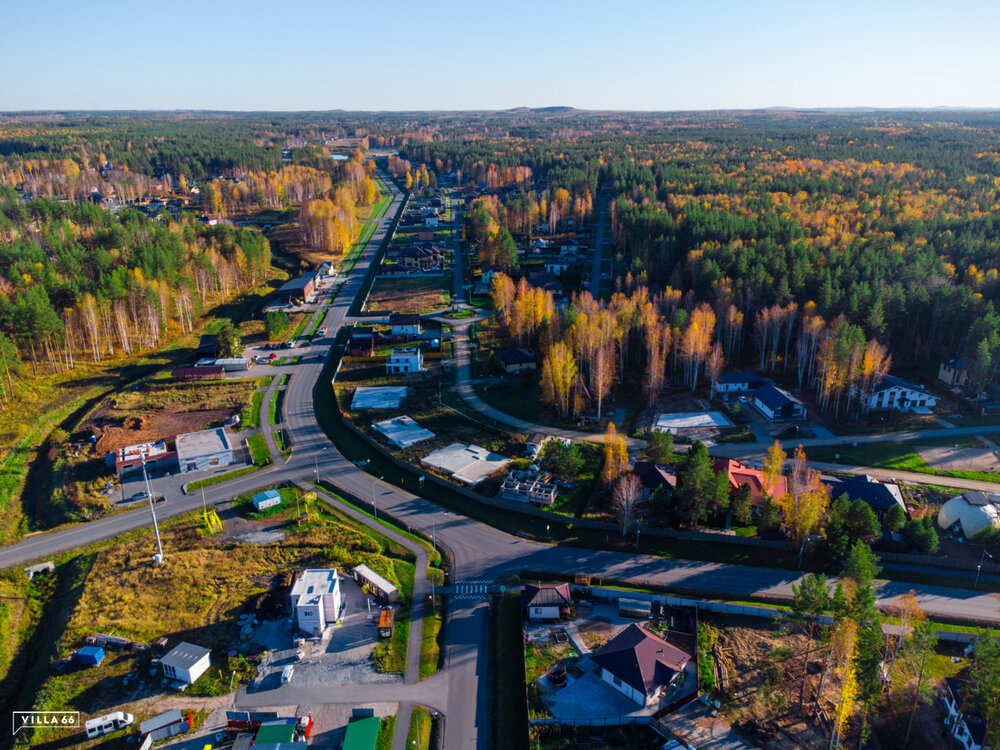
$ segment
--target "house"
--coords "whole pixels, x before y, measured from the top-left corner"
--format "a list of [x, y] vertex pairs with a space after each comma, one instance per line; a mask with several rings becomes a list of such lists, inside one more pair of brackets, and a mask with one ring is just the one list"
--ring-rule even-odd
[[524, 456], [533, 460], [539, 457], [546, 442], [556, 437], [539, 432], [535, 432], [528, 435]]
[[555, 501], [558, 494], [558, 487], [553, 483], [546, 481], [547, 476], [534, 471], [512, 470], [505, 477], [500, 489], [500, 498], [508, 500], [529, 502], [539, 505], [551, 506]]
[[486, 265], [481, 267], [481, 282], [487, 285], [491, 284], [494, 278], [498, 273], [502, 273], [502, 269], [497, 265]]
[[553, 583], [525, 584], [521, 594], [521, 608], [524, 619], [532, 621], [569, 619], [572, 602], [571, 598], [570, 587], [568, 583], [553, 584]]
[[252, 502], [256, 511], [260, 511], [269, 508], [279, 506], [282, 502], [282, 497], [278, 491], [271, 489], [253, 495]]
[[[713, 463], [713, 470], [717, 473], [725, 473], [728, 477], [731, 496], [735, 495], [741, 487], [746, 486], [750, 487], [750, 504], [753, 512], [758, 511], [768, 493], [765, 489], [766, 480], [764, 472], [750, 467], [735, 459], [719, 459]], [[783, 496], [787, 490], [786, 478], [782, 476], [777, 478], [770, 492], [772, 498]]]
[[281, 303], [286, 304], [302, 303], [309, 300], [315, 292], [316, 276], [315, 272], [310, 272], [285, 282], [278, 290], [278, 299]]
[[652, 462], [636, 461], [633, 468], [633, 473], [642, 484], [644, 495], [647, 500], [661, 487], [668, 496], [676, 489], [677, 477], [675, 468]]
[[941, 383], [953, 388], [962, 388], [966, 386], [970, 383], [971, 375], [972, 370], [975, 364], [974, 360], [967, 358], [954, 358], [947, 360], [942, 360], [939, 365], [939, 370], [937, 378]]
[[224, 428], [217, 428], [209, 430], [182, 434], [177, 436], [175, 444], [179, 469], [181, 473], [204, 470], [233, 464], [235, 459], [231, 442], [228, 434]]
[[861, 500], [870, 506], [876, 515], [880, 518], [891, 508], [898, 505], [905, 513], [906, 506], [899, 488], [896, 484], [880, 482], [869, 476], [824, 480], [824, 484], [828, 485], [831, 490], [831, 498], [838, 498], [845, 493], [850, 501]]
[[177, 462], [177, 451], [168, 449], [166, 440], [157, 441], [121, 447], [105, 454], [105, 465], [109, 468], [114, 468], [117, 477], [126, 477], [142, 473], [144, 460], [147, 471], [175, 469]]
[[768, 383], [769, 381], [754, 373], [748, 371], [727, 372], [718, 378], [714, 386], [716, 393], [744, 393], [764, 385]]
[[376, 337], [373, 327], [368, 326], [356, 326], [352, 331], [347, 347], [350, 356], [373, 356], [375, 351]]
[[412, 314], [394, 313], [390, 315], [389, 322], [391, 329], [392, 340], [395, 342], [408, 342], [412, 336], [419, 336], [421, 333], [421, 322], [419, 314]]
[[1000, 529], [1000, 514], [997, 507], [1000, 502], [1000, 495], [988, 494], [978, 491], [969, 491], [950, 499], [940, 508], [938, 516], [938, 526], [945, 531], [961, 531], [966, 539], [971, 540], [986, 528]]
[[570, 267], [571, 263], [570, 261], [562, 259], [554, 259], [545, 261], [545, 272], [557, 276], [561, 276]]
[[424, 227], [419, 229], [415, 234], [416, 239], [419, 241], [433, 241], [435, 238], [435, 233], [434, 229], [428, 227]]
[[919, 413], [927, 413], [936, 406], [937, 398], [922, 386], [902, 378], [885, 374], [874, 388], [868, 402], [869, 409], [892, 409], [903, 412], [908, 411], [915, 411]]
[[529, 273], [528, 279], [531, 286], [552, 292], [556, 298], [562, 297], [566, 291], [556, 275], [543, 271], [535, 271]]
[[436, 213], [432, 213], [424, 216], [424, 225], [427, 227], [436, 228], [439, 224], [439, 218]]
[[182, 642], [161, 658], [160, 662], [164, 675], [168, 678], [191, 685], [210, 667], [210, 650], [187, 642]]
[[537, 253], [545, 250], [550, 247], [551, 243], [549, 240], [542, 238], [537, 238], [532, 242], [531, 247], [532, 251]]
[[397, 255], [397, 263], [405, 268], [423, 271], [440, 264], [443, 254], [439, 246], [429, 243], [419, 243], [403, 249]]
[[575, 259], [576, 257], [583, 249], [580, 243], [573, 239], [569, 239], [567, 240], [563, 240], [560, 244], [560, 255], [564, 258], [570, 258]]
[[492, 353], [497, 359], [500, 367], [505, 373], [510, 374], [526, 371], [537, 370], [537, 365], [534, 356], [530, 350], [522, 348], [510, 348], [512, 349], [496, 350]]
[[[965, 699], [967, 691], [967, 681], [949, 677], [944, 680], [946, 684], [943, 697], [948, 714], [946, 721], [946, 726], [953, 727], [953, 737], [967, 750], [983, 750], [986, 736], [986, 725], [979, 714], [962, 710], [965, 705]], [[957, 720], [959, 725], [954, 726]]]
[[689, 654], [636, 624], [630, 624], [590, 658], [600, 669], [601, 678], [641, 706], [653, 705], [667, 688], [683, 680], [685, 669], [692, 658]]
[[386, 371], [390, 374], [406, 374], [420, 372], [423, 368], [423, 356], [420, 347], [394, 349], [386, 361]]
[[364, 564], [354, 566], [353, 574], [354, 580], [369, 593], [387, 603], [393, 603], [399, 600], [399, 589]]
[[336, 569], [306, 569], [293, 584], [290, 594], [292, 608], [295, 612], [297, 624], [300, 630], [315, 636], [321, 635], [328, 625], [332, 625], [337, 621], [341, 608], [341, 595], [339, 577]]
[[784, 421], [800, 419], [805, 419], [806, 413], [805, 407], [801, 401], [790, 394], [786, 391], [771, 384], [758, 387], [753, 396], [753, 404], [766, 418], [772, 421]]

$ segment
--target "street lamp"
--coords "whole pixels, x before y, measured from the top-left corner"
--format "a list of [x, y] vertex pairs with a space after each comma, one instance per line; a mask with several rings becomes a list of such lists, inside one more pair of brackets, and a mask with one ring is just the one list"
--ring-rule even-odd
[[315, 481], [318, 485], [318, 456], [323, 452], [327, 450], [327, 446], [323, 446], [320, 451], [314, 454], [314, 465]]
[[[376, 492], [375, 494], [376, 486], [376, 479], [373, 475], [372, 480], [372, 502], [374, 514], [375, 519], [378, 520], [377, 511]], [[379, 482], [385, 478], [381, 476], [377, 478]]]
[[980, 578], [981, 568], [986, 557], [989, 557], [992, 561], [993, 557], [984, 549], [979, 562], [977, 565], [977, 573], [974, 585], [974, 589], [978, 587], [978, 582]]
[[143, 451], [141, 455], [143, 475], [152, 518], [153, 525], [158, 549], [158, 553], [154, 560], [157, 564], [162, 564], [164, 558], [161, 539], [158, 528], [158, 525], [155, 513], [153, 497], [148, 478], [146, 463], [147, 452]]

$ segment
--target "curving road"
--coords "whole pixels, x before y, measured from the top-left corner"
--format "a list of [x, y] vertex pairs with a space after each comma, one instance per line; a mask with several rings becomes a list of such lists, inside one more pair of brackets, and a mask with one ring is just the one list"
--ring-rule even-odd
[[[403, 523], [431, 534], [452, 557], [452, 580], [492, 580], [525, 570], [570, 574], [587, 573], [599, 578], [713, 595], [789, 597], [798, 575], [792, 571], [697, 562], [546, 545], [522, 540], [460, 515], [444, 510], [434, 503], [434, 486], [428, 484], [426, 499], [372, 478], [342, 456], [321, 430], [314, 411], [314, 395], [335, 335], [344, 321], [391, 222], [402, 207], [403, 197], [388, 180], [394, 198], [373, 237], [323, 320], [330, 334], [309, 350], [285, 390], [284, 423], [295, 447], [289, 460], [240, 479], [206, 489], [205, 499], [214, 504], [274, 482], [308, 480], [316, 474], [349, 494], [363, 498], [374, 497], [380, 510], [387, 511]], [[488, 673], [484, 636], [488, 629], [486, 599], [451, 599], [446, 627], [445, 671], [424, 682], [393, 687], [392, 695], [403, 701], [431, 704], [446, 714], [445, 747], [466, 749], [489, 744], [491, 683]], [[46, 535], [34, 535], [0, 551], [0, 568], [12, 567], [149, 525], [148, 509], [143, 508]], [[933, 616], [1000, 622], [1000, 604], [996, 595], [924, 586], [882, 583], [879, 600], [886, 605], [894, 596], [914, 588], [926, 611]], [[387, 686], [354, 686], [304, 691], [291, 687], [241, 697], [241, 704], [270, 700], [270, 705], [300, 702], [353, 702], [387, 698]], [[174, 490], [158, 508], [160, 517], [175, 516], [201, 507], [201, 494], [185, 496]]]

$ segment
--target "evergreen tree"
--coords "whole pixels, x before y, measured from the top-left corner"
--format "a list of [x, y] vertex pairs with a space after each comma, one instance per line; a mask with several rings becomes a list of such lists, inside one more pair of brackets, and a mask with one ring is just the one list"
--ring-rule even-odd
[[682, 525], [692, 526], [703, 522], [707, 518], [709, 508], [715, 496], [716, 490], [715, 477], [706, 447], [700, 441], [696, 441], [688, 452], [678, 472], [677, 488], [674, 495], [677, 518]]
[[242, 352], [242, 343], [241, 338], [231, 320], [224, 319], [217, 333], [217, 356], [220, 358], [237, 358], [241, 356]]

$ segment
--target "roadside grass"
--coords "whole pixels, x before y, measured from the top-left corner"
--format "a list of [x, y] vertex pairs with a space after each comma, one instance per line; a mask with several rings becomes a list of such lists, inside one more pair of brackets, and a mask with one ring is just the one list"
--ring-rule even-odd
[[391, 750], [393, 735], [395, 730], [396, 716], [393, 715], [380, 718], [379, 730], [375, 746], [376, 750]]
[[291, 445], [286, 443], [285, 430], [275, 430], [272, 434], [277, 447], [278, 447], [279, 451], [283, 457], [287, 461], [291, 453]]
[[410, 728], [407, 739], [407, 746], [408, 750], [415, 750], [415, 748], [430, 748], [430, 742], [432, 722], [429, 710], [422, 706], [415, 706], [412, 713]]
[[269, 425], [275, 425], [279, 423], [280, 408], [283, 397], [284, 391], [278, 390], [274, 390], [269, 405]]
[[242, 411], [240, 417], [241, 429], [255, 429], [260, 427], [260, 411], [263, 400], [266, 391], [260, 388], [253, 393], [249, 402]]
[[262, 467], [271, 463], [272, 459], [264, 435], [260, 433], [248, 436], [246, 440], [247, 445], [253, 464], [257, 467]]
[[443, 632], [442, 627], [445, 616], [444, 606], [445, 606], [444, 598], [439, 595], [434, 595], [436, 611], [428, 612], [425, 606], [423, 621], [421, 648], [419, 676], [424, 679], [436, 673], [440, 667], [441, 659]]
[[257, 466], [248, 466], [233, 471], [194, 481], [187, 485], [187, 492], [189, 493], [201, 489], [234, 480], [252, 473], [263, 467]]
[[286, 373], [280, 376], [280, 380], [279, 381], [278, 386], [287, 386], [290, 380], [291, 375]]
[[878, 468], [912, 472], [937, 476], [959, 478], [979, 481], [1000, 482], [1000, 474], [980, 471], [952, 470], [942, 470], [931, 468], [913, 447], [922, 444], [918, 441], [865, 443], [854, 446], [849, 444], [811, 448], [807, 453], [808, 459], [816, 462], [836, 463], [848, 466], [867, 466]]

